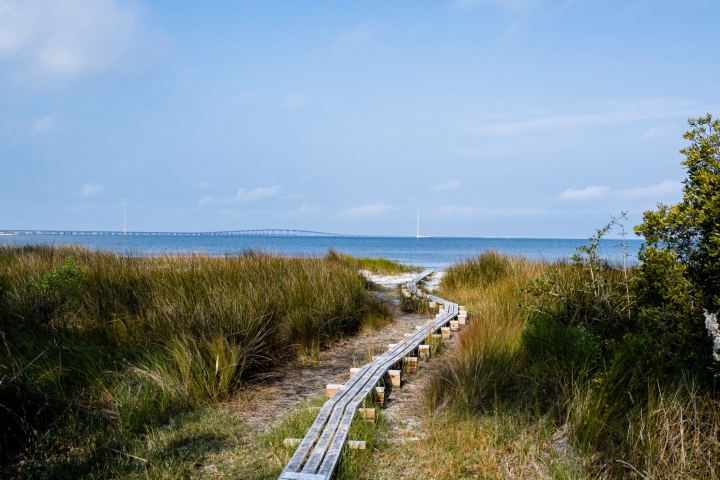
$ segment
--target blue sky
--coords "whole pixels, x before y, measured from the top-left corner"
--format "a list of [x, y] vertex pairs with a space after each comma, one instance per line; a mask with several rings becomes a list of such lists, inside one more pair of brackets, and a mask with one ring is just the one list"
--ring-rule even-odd
[[421, 203], [423, 234], [469, 236], [586, 237], [624, 210], [628, 212], [628, 228], [640, 221], [643, 210], [680, 200], [684, 171], [679, 164], [689, 117], [720, 113], [720, 51], [717, 47], [718, 1], [503, 0], [316, 2], [232, 0], [208, 3], [149, 0], [0, 0], [0, 228], [122, 230], [123, 199], [127, 199], [128, 230], [201, 231], [283, 228], [354, 234], [414, 235], [417, 198]]

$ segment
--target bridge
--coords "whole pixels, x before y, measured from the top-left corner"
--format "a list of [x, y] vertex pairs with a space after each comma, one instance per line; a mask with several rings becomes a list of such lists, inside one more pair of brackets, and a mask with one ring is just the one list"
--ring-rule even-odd
[[114, 236], [150, 236], [154, 235], [173, 236], [251, 236], [276, 237], [372, 237], [376, 235], [349, 235], [303, 230], [281, 229], [262, 229], [204, 232], [170, 232], [132, 231], [134, 232], [112, 231], [74, 230], [42, 230], [18, 229], [16, 230], [0, 230], [0, 235], [78, 235], [101, 236], [105, 235]]

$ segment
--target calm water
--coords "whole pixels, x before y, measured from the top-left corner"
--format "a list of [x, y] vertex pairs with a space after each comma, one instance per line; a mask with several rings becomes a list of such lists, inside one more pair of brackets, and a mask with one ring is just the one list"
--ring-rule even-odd
[[[552, 260], [569, 258], [578, 246], [587, 244], [587, 240], [575, 239], [481, 238], [431, 237], [418, 239], [411, 237], [298, 237], [184, 235], [132, 235], [127, 237], [104, 235], [21, 235], [0, 237], [0, 243], [23, 244], [41, 243], [58, 245], [79, 244], [94, 249], [101, 249], [134, 254], [172, 254], [194, 252], [201, 252], [212, 255], [234, 254], [249, 249], [257, 249], [287, 255], [322, 256], [331, 248], [337, 251], [360, 257], [384, 257], [407, 264], [442, 270], [451, 264], [473, 255], [492, 250], [511, 255], [520, 255], [536, 259]], [[601, 245], [601, 255], [609, 259], [620, 260], [623, 253], [619, 240], [602, 240]], [[627, 241], [629, 258], [634, 261], [641, 241], [633, 239]]]

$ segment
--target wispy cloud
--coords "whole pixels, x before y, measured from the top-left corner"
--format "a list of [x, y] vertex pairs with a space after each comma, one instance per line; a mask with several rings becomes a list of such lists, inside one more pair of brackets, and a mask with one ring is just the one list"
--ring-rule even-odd
[[455, 8], [461, 9], [465, 9], [480, 5], [489, 5], [497, 7], [514, 14], [528, 11], [535, 7], [539, 2], [539, 0], [455, 0], [453, 4]]
[[341, 36], [333, 43], [332, 48], [335, 51], [357, 48], [371, 42], [373, 38], [373, 32], [367, 23], [363, 22]]
[[84, 197], [90, 197], [98, 195], [104, 191], [103, 185], [92, 183], [94, 182], [91, 182], [84, 184], [79, 194]]
[[166, 41], [161, 34], [145, 26], [140, 9], [131, 2], [121, 2], [117, 0], [64, 0], [60, 2], [49, 2], [42, 0], [0, 0], [0, 61], [10, 62], [19, 80], [45, 84], [118, 69], [134, 68], [156, 56], [163, 47]]
[[610, 188], [606, 186], [589, 186], [580, 190], [572, 187], [561, 194], [559, 198], [562, 200], [582, 201], [602, 199], [607, 197], [610, 192]]
[[682, 190], [683, 183], [669, 180], [665, 180], [659, 184], [647, 187], [641, 187], [619, 190], [614, 190], [607, 186], [590, 186], [582, 189], [570, 188], [564, 192], [559, 197], [560, 200], [569, 201], [593, 201], [611, 199], [626, 199], [630, 200], [639, 199], [652, 199], [659, 200], [671, 196], [678, 195]]
[[296, 92], [291, 92], [285, 97], [284, 101], [284, 105], [288, 107], [298, 107], [306, 104], [307, 100], [304, 95]]
[[200, 199], [198, 203], [199, 206], [220, 205], [234, 204], [241, 203], [245, 203], [272, 197], [279, 195], [281, 192], [281, 187], [278, 185], [267, 187], [258, 187], [252, 190], [248, 190], [244, 188], [240, 188], [235, 195], [218, 199], [211, 195], [205, 196]]
[[452, 190], [458, 188], [461, 184], [461, 182], [456, 180], [452, 180], [435, 186], [430, 190], [435, 191], [447, 191]]
[[51, 113], [51, 115], [47, 115], [43, 117], [36, 120], [33, 126], [33, 132], [40, 133], [46, 131], [53, 127], [54, 123], [54, 117]]
[[377, 203], [363, 205], [346, 210], [343, 212], [343, 216], [354, 217], [365, 217], [380, 216], [385, 214], [394, 208], [382, 202], [375, 202]]
[[211, 183], [207, 181], [204, 181], [199, 184], [200, 189], [201, 188], [208, 188], [212, 186], [212, 184]]
[[250, 92], [243, 92], [237, 97], [240, 102], [245, 104], [249, 104], [254, 103], [257, 101], [256, 95], [254, 93]]
[[540, 208], [526, 208], [528, 207], [512, 208], [501, 207], [495, 208], [487, 208], [468, 206], [446, 206], [433, 209], [431, 213], [443, 217], [481, 217], [510, 215], [515, 216], [534, 216], [548, 213], [547, 210]]
[[593, 127], [610, 124], [618, 124], [636, 121], [675, 118], [686, 118], [695, 114], [696, 108], [684, 102], [665, 99], [653, 99], [651, 100], [631, 100], [623, 102], [609, 101], [586, 107], [587, 112], [581, 113], [538, 116], [518, 121], [488, 122], [462, 125], [462, 129], [471, 134], [481, 136], [515, 136], [520, 134], [525, 135], [536, 133], [545, 133], [549, 131], [565, 131]]

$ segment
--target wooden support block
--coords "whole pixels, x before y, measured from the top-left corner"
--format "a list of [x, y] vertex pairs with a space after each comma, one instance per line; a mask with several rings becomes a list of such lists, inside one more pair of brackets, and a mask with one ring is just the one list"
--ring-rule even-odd
[[283, 442], [284, 446], [295, 446], [299, 445], [302, 441], [302, 439], [300, 438], [285, 438]]
[[421, 329], [425, 328], [426, 325], [418, 325], [420, 326], [416, 326], [415, 329], [417, 330], [421, 330]]
[[344, 385], [340, 384], [327, 384], [326, 387], [326, 394], [328, 398], [330, 398]]
[[466, 317], [462, 316], [460, 316], [459, 315], [458, 320], [459, 325], [466, 325]]
[[388, 350], [390, 350], [394, 348], [397, 344], [393, 343], [392, 344], [388, 344]]
[[388, 370], [388, 373], [390, 377], [393, 387], [400, 387], [401, 385], [401, 370]]
[[437, 306], [436, 302], [431, 301], [430, 303], [429, 301], [429, 308], [433, 309], [437, 308]]
[[458, 331], [459, 329], [459, 322], [455, 320], [451, 320], [450, 323], [450, 330], [453, 331]]
[[439, 308], [439, 312], [440, 314], [444, 314], [445, 312], [445, 307], [444, 305], [440, 305]]
[[375, 388], [375, 390], [377, 395], [379, 404], [383, 407], [385, 406], [385, 388], [379, 386]]
[[405, 333], [404, 336], [404, 338], [407, 338], [411, 336], [413, 334], [409, 333]]
[[328, 480], [328, 477], [325, 475], [304, 473], [298, 472], [285, 472], [278, 480]]
[[350, 378], [353, 378], [360, 370], [360, 368], [350, 368]]
[[358, 412], [363, 419], [367, 421], [372, 421], [374, 422], [376, 418], [376, 410], [373, 408], [360, 408], [359, 407]]
[[417, 372], [417, 367], [418, 361], [417, 363], [418, 358], [413, 356], [407, 356], [409, 357], [405, 357], [404, 362], [405, 369], [408, 373], [412, 373]]
[[379, 358], [378, 356], [373, 356], [375, 355], [371, 356], [371, 361], [373, 362]]
[[364, 441], [356, 441], [348, 440], [347, 442], [347, 446], [352, 449], [358, 449], [365, 450], [366, 448], [366, 442]]
[[440, 334], [432, 334], [430, 337], [434, 339], [438, 339], [442, 338], [442, 335]]
[[459, 312], [467, 312], [466, 307], [464, 306], [459, 306], [458, 309]]
[[441, 337], [444, 339], [449, 339], [451, 330], [450, 327], [441, 327]]
[[430, 345], [425, 344], [421, 344], [418, 348], [419, 352], [419, 356], [422, 358], [429, 358], [430, 356]]

